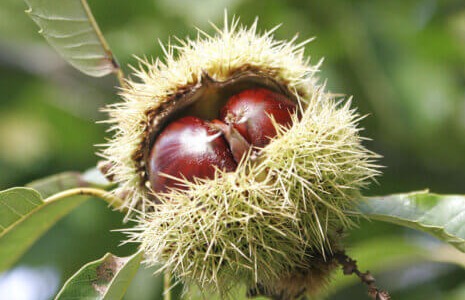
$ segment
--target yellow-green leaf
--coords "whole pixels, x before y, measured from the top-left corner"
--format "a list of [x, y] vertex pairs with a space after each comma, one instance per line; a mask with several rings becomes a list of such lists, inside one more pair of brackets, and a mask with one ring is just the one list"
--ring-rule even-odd
[[135, 275], [140, 265], [142, 258], [142, 253], [137, 253], [129, 257], [118, 257], [108, 252], [103, 258], [89, 263], [84, 266], [67, 281], [54, 300], [97, 299], [116, 300], [122, 298]]
[[[91, 198], [89, 197], [82, 197], [80, 192], [82, 189], [66, 191], [48, 198], [44, 200], [38, 192], [30, 188], [12, 188], [4, 191], [0, 191], [0, 272], [8, 268], [18, 260], [31, 245], [59, 220], [79, 205]], [[102, 196], [106, 191], [101, 191]]]
[[26, 11], [33, 20], [40, 28], [40, 32], [45, 38], [67, 62], [85, 74], [96, 77], [101, 77], [116, 72], [119, 68], [91, 12], [86, 0], [24, 0], [30, 8]]
[[80, 187], [96, 187], [104, 189], [109, 189], [112, 185], [97, 168], [92, 168], [83, 173], [70, 171], [61, 173], [36, 180], [28, 184], [27, 186], [39, 192], [43, 198], [46, 198], [57, 193], [68, 189]]

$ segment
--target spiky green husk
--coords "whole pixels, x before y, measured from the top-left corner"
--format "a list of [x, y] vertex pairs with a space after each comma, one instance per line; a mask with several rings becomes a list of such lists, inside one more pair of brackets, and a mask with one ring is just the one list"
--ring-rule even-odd
[[[267, 294], [280, 294], [285, 290], [290, 298], [305, 288], [310, 292], [327, 280], [327, 274], [334, 266], [330, 251], [340, 248], [340, 232], [353, 225], [343, 211], [352, 208], [359, 198], [359, 189], [363, 187], [377, 174], [375, 162], [377, 155], [364, 148], [357, 126], [358, 116], [350, 107], [350, 102], [339, 103], [317, 85], [313, 77], [318, 68], [304, 59], [304, 43], [294, 45], [294, 39], [289, 42], [273, 40], [272, 31], [261, 34], [256, 33], [256, 22], [249, 29], [240, 27], [234, 19], [231, 26], [225, 20], [225, 27], [214, 36], [209, 36], [200, 31], [197, 40], [180, 41], [180, 46], [168, 46], [164, 62], [157, 60], [152, 63], [141, 61], [144, 66], [134, 72], [141, 82], [128, 81], [128, 88], [122, 91], [123, 102], [112, 105], [108, 108], [115, 133], [102, 154], [112, 165], [110, 173], [120, 185], [114, 193], [125, 193], [126, 207], [132, 212], [137, 208], [139, 226], [129, 231], [130, 241], [140, 242], [148, 264], [160, 264], [183, 281], [196, 284], [205, 290], [214, 290], [225, 296], [233, 285], [241, 282], [252, 288], [259, 287]], [[173, 100], [173, 96], [202, 84], [202, 76], [206, 74], [216, 81], [227, 81], [233, 74], [249, 70], [274, 80], [300, 101], [300, 118], [295, 117], [291, 129], [278, 128], [278, 134], [256, 159], [245, 159], [233, 173], [217, 172], [215, 179], [183, 183], [190, 187], [185, 191], [174, 191], [156, 197], [162, 202], [155, 205], [149, 198], [150, 190], [145, 173], [142, 152], [147, 143], [150, 128], [154, 126], [154, 114], [159, 108]]]
[[174, 191], [159, 196], [163, 204], [152, 205], [151, 209], [141, 217], [139, 225], [132, 234], [132, 240], [140, 243], [149, 264], [159, 264], [173, 272], [183, 281], [196, 283], [202, 288], [215, 290], [225, 295], [231, 286], [239, 281], [251, 286], [259, 284], [271, 291], [297, 270], [310, 270], [316, 266], [308, 265], [314, 257], [329, 257], [334, 246], [338, 244], [337, 233], [353, 225], [343, 211], [352, 208], [360, 198], [359, 189], [363, 187], [377, 174], [375, 162], [377, 155], [362, 147], [357, 124], [358, 116], [350, 107], [350, 102], [339, 103], [318, 88], [309, 99], [302, 99], [302, 109], [300, 121], [296, 115], [291, 129], [278, 128], [278, 135], [261, 152], [258, 160], [245, 159], [234, 173], [217, 172], [217, 176], [211, 180], [200, 180], [194, 183], [184, 182], [190, 188], [186, 191]]
[[109, 106], [106, 110], [111, 115], [108, 123], [113, 124], [109, 131], [114, 131], [114, 137], [106, 144], [101, 156], [110, 162], [112, 166], [108, 173], [120, 185], [115, 194], [124, 193], [126, 208], [131, 212], [135, 209], [145, 211], [150, 188], [145, 175], [144, 163], [140, 153], [142, 147], [150, 147], [146, 143], [147, 133], [154, 124], [153, 114], [159, 108], [173, 100], [173, 96], [183, 91], [197, 87], [201, 84], [204, 73], [217, 81], [223, 81], [240, 72], [250, 70], [267, 76], [285, 85], [288, 90], [305, 98], [309, 96], [315, 85], [313, 76], [318, 70], [318, 65], [314, 66], [309, 63], [309, 59], [304, 59], [304, 47], [310, 40], [295, 44], [295, 38], [290, 41], [274, 41], [272, 34], [275, 29], [261, 34], [257, 32], [257, 21], [249, 28], [240, 27], [237, 19], [230, 24], [226, 17], [224, 29], [214, 27], [218, 34], [210, 36], [198, 29], [197, 40], [178, 41], [180, 45], [169, 45], [163, 49], [165, 54], [164, 60], [147, 61], [141, 59], [139, 69], [134, 71], [140, 82], [128, 80], [126, 89], [122, 90], [121, 95], [124, 101]]

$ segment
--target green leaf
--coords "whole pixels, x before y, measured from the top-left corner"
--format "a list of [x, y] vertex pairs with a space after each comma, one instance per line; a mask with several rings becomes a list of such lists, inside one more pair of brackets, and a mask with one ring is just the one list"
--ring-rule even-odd
[[17, 261], [32, 244], [60, 219], [71, 211], [76, 207], [90, 198], [88, 197], [52, 197], [48, 198], [44, 201], [39, 193], [33, 189], [29, 188], [12, 188], [4, 191], [0, 191], [0, 272], [8, 268]]
[[43, 198], [46, 198], [57, 193], [68, 189], [82, 187], [96, 187], [104, 189], [107, 189], [113, 185], [109, 182], [97, 168], [93, 168], [83, 173], [75, 172], [65, 172], [47, 177], [31, 182], [27, 186], [39, 192]]
[[45, 38], [56, 50], [61, 55], [73, 66], [85, 74], [96, 77], [104, 76], [118, 71], [119, 68], [97, 24], [91, 12], [86, 0], [24, 0], [30, 8], [26, 11], [29, 15], [40, 28], [40, 32]]
[[428, 233], [443, 241], [452, 245], [461, 251], [465, 253], [465, 196], [457, 195], [439, 195], [425, 191], [402, 194], [398, 194], [381, 197], [370, 197], [361, 203], [360, 208], [361, 213], [371, 219], [388, 222], [408, 227]]
[[30, 187], [40, 193], [41, 196], [45, 198], [64, 190], [71, 188], [78, 187], [87, 186], [85, 182], [83, 181], [79, 172], [64, 172], [54, 175], [36, 180], [26, 185], [26, 187]]
[[136, 274], [142, 259], [142, 253], [139, 252], [129, 257], [118, 257], [108, 252], [102, 259], [89, 263], [84, 266], [67, 281], [55, 299], [58, 300], [73, 299], [121, 299], [124, 295], [131, 281]]

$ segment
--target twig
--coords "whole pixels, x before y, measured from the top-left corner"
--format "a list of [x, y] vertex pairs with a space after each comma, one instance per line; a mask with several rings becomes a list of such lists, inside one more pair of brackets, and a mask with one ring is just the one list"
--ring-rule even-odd
[[362, 282], [368, 286], [368, 294], [372, 299], [379, 300], [392, 300], [388, 292], [379, 289], [375, 284], [375, 279], [369, 271], [363, 273], [357, 268], [356, 261], [351, 258], [344, 253], [346, 252], [340, 252], [335, 254], [335, 258], [342, 267], [344, 275], [348, 275], [355, 274], [359, 277]]
[[171, 276], [169, 271], [167, 270], [165, 270], [164, 275], [164, 283], [163, 300], [171, 300]]

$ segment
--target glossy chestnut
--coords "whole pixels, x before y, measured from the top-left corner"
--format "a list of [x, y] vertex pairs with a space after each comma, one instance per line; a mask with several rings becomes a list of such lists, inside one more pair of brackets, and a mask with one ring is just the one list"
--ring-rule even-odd
[[147, 164], [148, 176], [153, 192], [165, 192], [170, 188], [176, 188], [183, 189], [184, 187], [179, 181], [171, 177], [182, 178], [192, 182], [196, 178], [213, 178], [216, 168], [227, 171], [234, 171], [237, 165], [230, 150], [226, 141], [223, 136], [222, 132], [215, 128], [205, 121], [195, 117], [189, 116], [171, 122], [157, 137], [151, 150]]
[[254, 88], [245, 90], [229, 98], [229, 99], [220, 111], [220, 119], [227, 124], [232, 124], [235, 129], [253, 146], [262, 148], [268, 144], [271, 138], [275, 137], [277, 133], [270, 116], [272, 116], [278, 124], [289, 127], [292, 123], [292, 116], [296, 111], [297, 107], [295, 103], [283, 95], [264, 88]]

